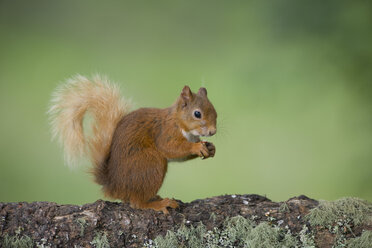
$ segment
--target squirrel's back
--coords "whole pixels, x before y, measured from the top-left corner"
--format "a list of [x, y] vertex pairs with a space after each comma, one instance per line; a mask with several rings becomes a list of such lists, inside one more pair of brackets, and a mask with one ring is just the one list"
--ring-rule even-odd
[[[138, 167], [145, 167], [143, 169], [152, 163], [142, 163], [140, 166], [137, 162], [139, 156], [141, 157], [152, 156], [147, 158], [152, 161], [158, 159], [166, 161], [157, 151], [156, 144], [155, 142], [165, 124], [163, 122], [167, 119], [166, 114], [166, 110], [153, 108], [140, 108], [124, 116], [118, 123], [113, 135], [109, 152], [103, 164], [93, 171], [97, 183], [105, 187], [114, 188], [117, 182], [131, 182], [131, 176], [138, 176], [138, 173], [134, 173], [134, 171], [142, 169]], [[138, 177], [136, 180], [140, 180]]]

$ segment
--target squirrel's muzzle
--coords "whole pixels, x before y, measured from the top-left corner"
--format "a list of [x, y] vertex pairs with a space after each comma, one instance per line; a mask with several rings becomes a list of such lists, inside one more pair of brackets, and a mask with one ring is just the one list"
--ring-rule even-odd
[[212, 135], [216, 134], [216, 128], [214, 127], [209, 127], [207, 132], [206, 136], [214, 136]]

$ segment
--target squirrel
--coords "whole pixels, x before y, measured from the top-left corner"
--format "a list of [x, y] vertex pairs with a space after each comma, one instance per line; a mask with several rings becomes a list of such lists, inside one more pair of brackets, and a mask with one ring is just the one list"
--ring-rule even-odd
[[[105, 197], [113, 199], [118, 199], [124, 202], [129, 202], [131, 207], [142, 209], [151, 209], [168, 214], [167, 208], [178, 208], [177, 200], [166, 198], [161, 198], [157, 193], [163, 182], [170, 161], [184, 161], [200, 157], [204, 158], [214, 157], [216, 148], [212, 143], [199, 140], [201, 136], [213, 136], [216, 132], [217, 112], [207, 96], [206, 88], [200, 88], [197, 93], [193, 93], [188, 86], [184, 86], [181, 93], [173, 105], [165, 109], [151, 108], [140, 108], [131, 112], [130, 102], [120, 96], [119, 87], [104, 77], [96, 76], [91, 80], [78, 74], [60, 86], [53, 94], [50, 108], [48, 112], [51, 122], [53, 138], [58, 137], [64, 149], [66, 163], [72, 167], [81, 157], [88, 157], [93, 165], [92, 171], [96, 183], [102, 186]], [[83, 120], [88, 112], [93, 118], [91, 125], [91, 134], [87, 135], [83, 127]]]

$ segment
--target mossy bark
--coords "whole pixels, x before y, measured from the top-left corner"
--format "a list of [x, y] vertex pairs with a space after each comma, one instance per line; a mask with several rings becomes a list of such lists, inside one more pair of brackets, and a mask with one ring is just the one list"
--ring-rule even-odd
[[[175, 231], [182, 227], [198, 226], [201, 222], [207, 230], [219, 229], [226, 224], [226, 220], [235, 216], [241, 216], [252, 221], [257, 224], [264, 222], [276, 228], [282, 228], [286, 230], [299, 240], [308, 234], [312, 234], [317, 247], [331, 247], [336, 241], [338, 233], [333, 232], [329, 227], [311, 226], [309, 221], [306, 217], [312, 209], [318, 207], [318, 201], [302, 196], [292, 198], [285, 202], [273, 202], [263, 196], [255, 195], [226, 195], [185, 203], [179, 201], [180, 207], [175, 210], [171, 209], [169, 215], [151, 210], [141, 210], [133, 209], [127, 204], [99, 200], [93, 203], [80, 206], [72, 205], [61, 205], [49, 202], [17, 203], [0, 203], [0, 246], [6, 244], [11, 247], [12, 241], [26, 237], [30, 239], [34, 246], [41, 245], [52, 247], [141, 247], [145, 245], [150, 246], [159, 235], [164, 236], [169, 230]], [[345, 240], [360, 236], [364, 230], [372, 230], [372, 223], [364, 223], [357, 226], [351, 225], [343, 232]]]

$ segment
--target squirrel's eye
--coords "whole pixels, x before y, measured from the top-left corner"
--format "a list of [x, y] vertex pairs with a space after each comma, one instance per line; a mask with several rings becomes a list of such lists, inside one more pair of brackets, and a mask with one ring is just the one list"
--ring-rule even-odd
[[201, 112], [199, 111], [194, 111], [194, 116], [199, 119], [201, 118]]

